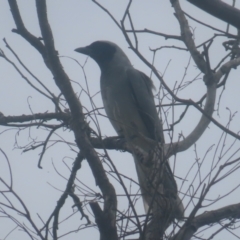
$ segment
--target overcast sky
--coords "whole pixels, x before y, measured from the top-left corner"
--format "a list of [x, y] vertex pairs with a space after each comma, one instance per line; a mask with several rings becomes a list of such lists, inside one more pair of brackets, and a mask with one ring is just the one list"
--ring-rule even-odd
[[[68, 145], [60, 143], [48, 149], [42, 161], [43, 170], [37, 167], [40, 149], [24, 153], [21, 148], [30, 141], [30, 136], [37, 141], [44, 140], [48, 132], [36, 129], [21, 131], [16, 139], [17, 130], [5, 131], [9, 128], [0, 127], [0, 148], [6, 152], [11, 163], [13, 174], [13, 187], [29, 208], [35, 221], [41, 226], [37, 213], [46, 221], [57, 201], [66, 184], [66, 180], [58, 175], [54, 167], [65, 177], [69, 177], [69, 171], [63, 162], [64, 160], [70, 168], [77, 152], [70, 151]], [[49, 19], [55, 40], [55, 44], [65, 70], [73, 82], [74, 89], [79, 94], [81, 85], [86, 90], [86, 85], [83, 72], [76, 62], [70, 58], [78, 60], [80, 64], [85, 64], [86, 56], [75, 53], [74, 48], [88, 45], [97, 40], [106, 40], [114, 42], [122, 48], [129, 58], [134, 67], [150, 76], [150, 70], [129, 48], [122, 33], [106, 13], [91, 1], [65, 0], [57, 1], [47, 1]], [[50, 112], [54, 112], [54, 105], [48, 100], [31, 88], [9, 63], [0, 58], [0, 110], [5, 116]], [[7, 0], [1, 0], [0, 5], [0, 47], [11, 61], [17, 62], [1, 40], [5, 38], [10, 45], [30, 70], [53, 92], [58, 96], [59, 92], [50, 73], [36, 50], [31, 47], [25, 40], [11, 31], [15, 26]], [[153, 1], [138, 0], [133, 2], [130, 11], [135, 29], [149, 29], [168, 34], [179, 35], [179, 24], [174, 16], [170, 1]], [[182, 79], [189, 60], [189, 53], [185, 51], [178, 51], [166, 48], [158, 52], [154, 64], [171, 88]], [[221, 124], [226, 125], [229, 117], [229, 107], [233, 113], [239, 111], [239, 69], [232, 72], [221, 100], [219, 115], [215, 112], [214, 116]], [[144, 34], [139, 34], [139, 49], [150, 62], [153, 56], [150, 50], [165, 45], [171, 46], [176, 45], [183, 47], [185, 46], [172, 40], [167, 41], [162, 37]], [[19, 0], [19, 6], [23, 20], [28, 30], [37, 37], [41, 36], [36, 13], [34, 1], [26, 0]], [[102, 107], [99, 83], [100, 71], [96, 63], [88, 58], [85, 69], [90, 91], [97, 107]], [[108, 151], [120, 172], [125, 175], [137, 180], [134, 166], [131, 155], [122, 152]], [[198, 156], [201, 160], [211, 145], [216, 145], [221, 133], [215, 125], [211, 124], [197, 144]], [[181, 0], [182, 8], [192, 16], [219, 29], [226, 30], [226, 24], [212, 17], [183, 0]], [[199, 119], [200, 114], [192, 108], [181, 123], [175, 127], [174, 140], [176, 141], [181, 132], [186, 136], [191, 132]], [[194, 149], [193, 147], [186, 152], [177, 155], [176, 176], [183, 178], [195, 159]], [[129, 2], [124, 0], [118, 1], [102, 0], [98, 1], [109, 10], [119, 23]], [[199, 100], [206, 90], [203, 83], [201, 79], [179, 93], [179, 97], [187, 99]], [[190, 21], [197, 45], [212, 36], [212, 30]], [[210, 52], [211, 65], [215, 66], [225, 53], [222, 43], [227, 38], [218, 38]], [[231, 185], [236, 183], [239, 173], [235, 173], [228, 181], [224, 181], [210, 193], [209, 198], [225, 194]], [[82, 168], [79, 172], [78, 177], [98, 192], [87, 163], [84, 161]], [[238, 188], [231, 196], [220, 201], [214, 205], [200, 211], [201, 212], [238, 202], [240, 192]], [[98, 118], [103, 136], [112, 136], [116, 134], [111, 125], [103, 116]], [[0, 219], [0, 232], [0, 240], [4, 238], [15, 225], [10, 220]], [[9, 183], [9, 172], [4, 157], [0, 154], [0, 176]], [[63, 239], [79, 239], [91, 233], [91, 239], [95, 239], [99, 231], [90, 229]], [[70, 226], [74, 229], [86, 222], [79, 223], [80, 216], [78, 212], [73, 221], [67, 224], [60, 230], [60, 234]], [[192, 60], [184, 81], [191, 81], [198, 73]], [[203, 168], [208, 172], [216, 147], [207, 156]], [[67, 141], [74, 143], [73, 134], [67, 130], [58, 132]], [[83, 92], [80, 97], [81, 103], [91, 111], [91, 105], [88, 97]], [[7, 239], [28, 239], [27, 235], [14, 231]], [[235, 132], [239, 131], [239, 113], [237, 113], [230, 127]], [[71, 214], [73, 202], [69, 201], [63, 211], [63, 216]], [[119, 196], [119, 204], [121, 209], [127, 209], [127, 200]], [[182, 113], [182, 108], [175, 108], [176, 119]], [[110, 176], [111, 181], [115, 183], [118, 193], [124, 192]], [[159, 81], [152, 76], [157, 90], [159, 86]], [[143, 212], [142, 203], [140, 200], [138, 206], [139, 212]], [[220, 239], [232, 236], [225, 232]], [[235, 151], [240, 147], [238, 141], [234, 146]], [[24, 74], [34, 81], [22, 68]], [[188, 199], [185, 199], [183, 204], [187, 205]], [[233, 139], [228, 136], [229, 144]], [[235, 29], [231, 28], [232, 33], [236, 33]], [[236, 6], [240, 9], [240, 5], [238, 1]], [[57, 135], [52, 139], [60, 139]], [[191, 206], [185, 211], [189, 213]], [[91, 126], [96, 129], [92, 121]], [[130, 24], [126, 22], [126, 28]], [[181, 180], [177, 184], [181, 186]], [[187, 190], [187, 184], [183, 189]], [[165, 139], [169, 140], [167, 134]]]

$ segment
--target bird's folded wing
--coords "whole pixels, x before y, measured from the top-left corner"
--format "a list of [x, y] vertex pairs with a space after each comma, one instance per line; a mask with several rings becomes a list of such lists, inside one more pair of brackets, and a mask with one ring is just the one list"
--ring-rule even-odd
[[163, 142], [162, 135], [162, 129], [160, 120], [157, 113], [154, 101], [154, 99], [152, 91], [153, 85], [151, 79], [143, 73], [133, 68], [131, 68], [127, 70], [127, 75], [128, 81], [132, 90], [132, 94], [141, 117], [148, 131], [151, 138], [159, 142]]
[[[158, 142], [164, 143], [163, 132], [161, 123], [155, 106], [153, 94], [152, 92], [153, 84], [150, 78], [143, 73], [133, 68], [127, 70], [128, 81], [132, 90], [132, 94], [135, 101], [141, 117], [152, 139]], [[164, 173], [165, 177], [165, 181], [166, 188], [171, 189], [175, 192], [177, 192], [177, 186], [175, 181], [174, 176], [169, 165], [168, 160], [165, 160], [164, 166], [166, 167]]]

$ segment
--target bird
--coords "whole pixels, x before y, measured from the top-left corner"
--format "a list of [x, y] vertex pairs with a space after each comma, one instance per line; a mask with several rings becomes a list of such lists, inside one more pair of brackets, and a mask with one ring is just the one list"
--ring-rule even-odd
[[164, 140], [162, 124], [155, 106], [153, 91], [154, 87], [152, 80], [144, 73], [134, 68], [127, 56], [117, 44], [109, 41], [96, 41], [85, 47], [80, 47], [75, 49], [76, 52], [86, 55], [93, 59], [98, 65], [101, 71], [100, 81], [101, 95], [106, 113], [112, 125], [119, 136], [124, 138], [132, 150], [132, 154], [134, 159], [145, 210], [147, 214], [150, 207], [154, 208], [155, 205], [160, 206], [162, 212], [171, 212], [172, 219], [182, 219], [184, 215], [184, 208], [181, 200], [178, 195], [177, 185], [169, 164], [168, 159], [165, 159], [163, 150]]

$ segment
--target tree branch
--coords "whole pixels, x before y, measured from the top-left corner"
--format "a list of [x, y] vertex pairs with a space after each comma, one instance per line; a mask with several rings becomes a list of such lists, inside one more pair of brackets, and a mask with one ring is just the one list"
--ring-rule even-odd
[[45, 55], [45, 48], [43, 44], [40, 40], [40, 38], [38, 38], [31, 34], [25, 27], [20, 14], [16, 0], [8, 0], [9, 5], [12, 13], [13, 18], [17, 27], [17, 29], [13, 29], [12, 31], [20, 35], [30, 43], [34, 48], [38, 50], [41, 55]]
[[67, 113], [60, 112], [58, 113], [39, 113], [32, 115], [11, 116], [8, 116], [0, 115], [0, 125], [4, 125], [6, 126], [10, 123], [15, 123], [19, 122], [21, 123], [26, 122], [39, 120], [43, 121], [56, 120], [69, 121], [71, 116], [71, 115]]
[[[22, 36], [33, 46], [40, 52], [47, 67], [49, 68], [53, 75], [56, 83], [69, 105], [72, 116], [71, 127], [74, 133], [78, 147], [82, 150], [90, 166], [96, 181], [96, 183], [100, 188], [103, 194], [104, 200], [104, 213], [108, 218], [110, 226], [116, 231], [115, 219], [117, 204], [115, 191], [108, 179], [101, 163], [88, 138], [86, 131], [86, 124], [84, 120], [84, 116], [81, 105], [71, 86], [70, 80], [64, 71], [59, 59], [57, 55], [57, 51], [55, 50], [53, 36], [48, 22], [46, 10], [46, 1], [42, 0], [36, 0], [37, 11], [39, 20], [39, 23], [45, 46], [41, 42], [40, 40], [27, 31], [24, 25], [19, 12], [16, 0], [9, 0], [9, 4], [12, 12], [13, 17], [17, 27], [15, 31]], [[54, 226], [56, 226], [58, 222], [54, 222]], [[55, 230], [55, 238], [57, 237]]]
[[170, 0], [172, 3], [173, 7], [175, 11], [175, 15], [178, 21], [180, 26], [182, 39], [184, 42], [189, 51], [190, 51], [191, 55], [197, 66], [204, 74], [207, 74], [208, 73], [208, 69], [205, 61], [203, 57], [196, 48], [194, 41], [192, 37], [192, 34], [189, 27], [188, 22], [181, 8], [178, 0]]
[[[206, 129], [211, 121], [211, 117], [213, 113], [216, 95], [217, 83], [214, 77], [212, 75], [211, 80], [211, 84], [207, 86], [207, 96], [205, 106], [203, 110], [204, 114], [202, 114], [202, 116], [200, 120], [193, 131], [183, 140], [182, 141], [168, 144], [166, 144], [166, 152], [168, 152], [170, 156], [175, 154], [178, 152], [184, 151], [188, 149], [191, 146], [199, 139]], [[201, 109], [199, 106], [197, 107]]]
[[193, 219], [193, 220], [189, 225], [183, 226], [180, 230], [171, 240], [190, 240], [194, 233], [201, 227], [215, 223], [220, 221], [224, 219], [232, 219], [230, 218], [239, 219], [240, 217], [240, 203], [231, 205], [215, 210], [203, 213], [204, 214], [199, 215]]
[[237, 9], [231, 6], [230, 5], [219, 0], [210, 0], [212, 1], [206, 0], [186, 0], [206, 12], [234, 26], [238, 29], [240, 29], [240, 10]]
[[[228, 72], [232, 68], [236, 68], [240, 63], [240, 58], [235, 59], [230, 61], [226, 63], [215, 73], [213, 73], [210, 67], [210, 63], [204, 60], [201, 54], [197, 50], [194, 42], [186, 19], [178, 1], [178, 0], [173, 1], [173, 6], [175, 10], [177, 18], [179, 22], [183, 39], [199, 69], [205, 74], [204, 79], [207, 86], [207, 96], [205, 106], [203, 111], [197, 104], [193, 103], [194, 106], [203, 113], [201, 118], [199, 122], [193, 131], [183, 140], [179, 142], [174, 143], [166, 144], [166, 151], [170, 156], [177, 153], [177, 152], [184, 151], [187, 149], [199, 139], [206, 129], [212, 120], [216, 125], [220, 125], [212, 118], [212, 114], [213, 114], [216, 95], [217, 84], [220, 80], [222, 76]], [[204, 52], [207, 60], [208, 58], [208, 50], [209, 49], [205, 48]], [[240, 136], [232, 132], [230, 134], [240, 140]], [[228, 132], [229, 130], [223, 127], [224, 131]]]
[[109, 222], [109, 219], [104, 213], [97, 202], [90, 202], [89, 204], [95, 217], [95, 221], [99, 229], [101, 237], [99, 238], [102, 240], [118, 239], [116, 235], [116, 233]]
[[131, 153], [131, 150], [129, 146], [128, 146], [126, 141], [125, 138], [117, 137], [119, 136], [115, 136], [113, 137], [107, 137], [102, 139], [100, 138], [90, 138], [91, 144], [95, 147], [93, 148], [102, 149], [117, 150], [126, 151]]

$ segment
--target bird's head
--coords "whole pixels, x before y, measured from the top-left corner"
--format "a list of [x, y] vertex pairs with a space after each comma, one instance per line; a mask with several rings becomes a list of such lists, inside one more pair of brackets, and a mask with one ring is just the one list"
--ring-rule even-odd
[[107, 41], [98, 41], [94, 42], [88, 46], [75, 49], [75, 51], [89, 56], [96, 61], [99, 66], [103, 71], [105, 67], [109, 67], [113, 65], [121, 65], [119, 64], [127, 65], [131, 65], [130, 62], [124, 52], [114, 43]]

